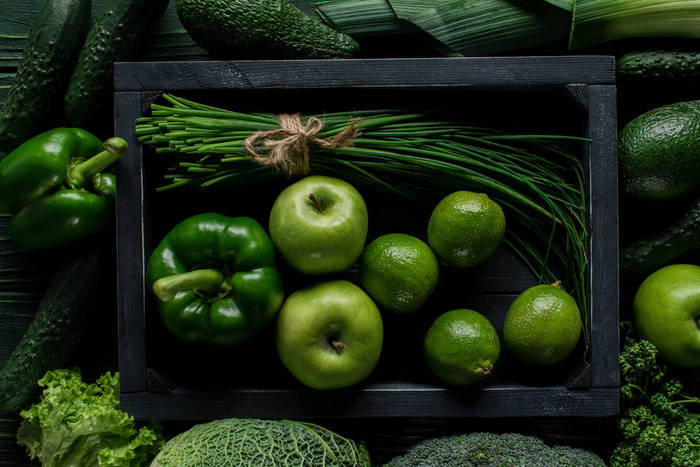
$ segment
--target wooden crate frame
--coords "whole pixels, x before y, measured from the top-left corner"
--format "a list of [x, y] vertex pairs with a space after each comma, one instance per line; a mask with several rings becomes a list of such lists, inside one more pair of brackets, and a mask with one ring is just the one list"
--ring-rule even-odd
[[[115, 63], [115, 133], [129, 141], [129, 152], [118, 162], [117, 226], [120, 397], [121, 408], [139, 419], [200, 420], [227, 417], [293, 418], [400, 417], [607, 417], [619, 414], [619, 336], [618, 231], [615, 58], [597, 55], [569, 57], [517, 57], [339, 60], [162, 62]], [[239, 89], [410, 87], [421, 88], [469, 86], [510, 88], [558, 86], [564, 88], [587, 113], [587, 135], [592, 141], [585, 145], [583, 159], [588, 185], [589, 262], [587, 281], [590, 328], [590, 365], [579, 377], [586, 380], [585, 389], [570, 389], [562, 385], [537, 387], [515, 385], [493, 386], [470, 392], [420, 384], [378, 384], [332, 391], [304, 389], [240, 389], [208, 391], [177, 389], [167, 392], [149, 391], [146, 361], [146, 300], [144, 239], [149, 237], [145, 213], [143, 175], [143, 149], [134, 136], [134, 122], [146, 109], [148, 96], [156, 92]]]

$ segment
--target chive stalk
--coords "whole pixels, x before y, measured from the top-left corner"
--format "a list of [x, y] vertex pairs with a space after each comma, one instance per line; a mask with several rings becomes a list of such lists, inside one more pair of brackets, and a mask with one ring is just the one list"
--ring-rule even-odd
[[[560, 278], [577, 300], [587, 323], [585, 290], [588, 238], [586, 230], [584, 179], [582, 161], [566, 147], [586, 139], [556, 135], [515, 135], [492, 129], [460, 125], [454, 121], [431, 121], [427, 116], [394, 110], [332, 113], [319, 116], [325, 125], [317, 136], [329, 141], [353, 122], [361, 132], [351, 146], [325, 148], [311, 145], [310, 172], [340, 177], [362, 188], [392, 194], [430, 207], [452, 191], [467, 190], [486, 193], [503, 208], [508, 224], [505, 243], [533, 272], [540, 282], [549, 284]], [[246, 114], [208, 106], [166, 94], [164, 98], [170, 105], [155, 105], [151, 116], [137, 121], [136, 129], [140, 141], [155, 148], [156, 156], [167, 155], [171, 163], [159, 192], [188, 186], [203, 189], [260, 183], [280, 179], [283, 175], [273, 167], [261, 165], [251, 160], [244, 147], [245, 140], [255, 132], [277, 129], [276, 116], [271, 114]]]

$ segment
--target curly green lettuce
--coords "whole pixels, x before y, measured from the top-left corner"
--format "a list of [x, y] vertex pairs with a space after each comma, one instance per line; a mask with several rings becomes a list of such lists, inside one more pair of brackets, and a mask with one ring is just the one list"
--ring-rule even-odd
[[105, 373], [93, 384], [84, 383], [78, 370], [54, 370], [47, 372], [38, 384], [45, 388], [40, 401], [20, 413], [23, 419], [17, 434], [18, 443], [26, 447], [31, 458], [39, 460], [44, 467], [72, 465], [87, 466], [122, 466], [135, 467], [147, 465], [165, 443], [159, 425], [155, 424], [138, 428], [131, 416], [119, 410], [119, 383], [118, 374]]

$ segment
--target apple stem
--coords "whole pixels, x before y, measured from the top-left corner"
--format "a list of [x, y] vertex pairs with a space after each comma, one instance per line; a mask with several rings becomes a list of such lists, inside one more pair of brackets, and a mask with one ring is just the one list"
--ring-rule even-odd
[[485, 376], [489, 376], [491, 373], [491, 369], [487, 367], [483, 367], [485, 368], [481, 368], [481, 373]]
[[560, 288], [560, 286], [562, 283], [562, 281], [560, 280], [556, 280], [555, 282], [551, 284], [551, 285], [555, 287]]
[[313, 205], [314, 209], [316, 209], [319, 213], [323, 213], [324, 211], [322, 204], [318, 199], [313, 193], [309, 193], [309, 199], [310, 199]]
[[345, 348], [345, 344], [341, 341], [337, 340], [331, 340], [331, 344], [334, 349], [337, 353], [341, 353]]

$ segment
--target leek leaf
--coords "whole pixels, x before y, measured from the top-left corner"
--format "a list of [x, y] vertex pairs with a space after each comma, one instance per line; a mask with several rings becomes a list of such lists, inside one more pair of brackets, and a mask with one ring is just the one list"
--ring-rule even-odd
[[558, 7], [570, 12], [573, 11], [574, 3], [575, 0], [544, 0], [547, 2]]
[[433, 8], [442, 6], [450, 3], [454, 0], [435, 0], [431, 1], [421, 0], [388, 0], [396, 15], [399, 18], [407, 20], [413, 16], [424, 12]]
[[405, 30], [407, 26], [398, 19], [387, 0], [328, 0], [315, 3], [316, 10], [320, 17], [331, 27], [341, 32], [355, 36], [399, 33]]
[[573, 21], [569, 45], [571, 50], [613, 40], [636, 37], [659, 37], [700, 38], [700, 1], [696, 0], [574, 0]]
[[570, 27], [570, 13], [562, 9], [541, 1], [535, 2], [528, 0], [455, 0], [435, 7], [413, 16], [407, 20], [426, 32], [455, 52], [462, 55], [487, 55], [560, 41], [568, 36]]

